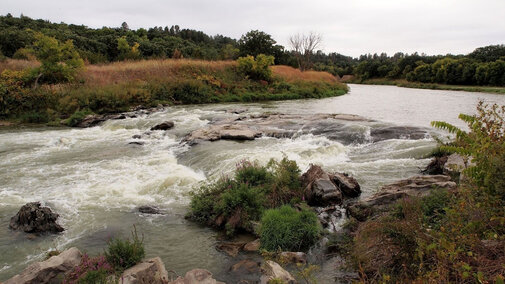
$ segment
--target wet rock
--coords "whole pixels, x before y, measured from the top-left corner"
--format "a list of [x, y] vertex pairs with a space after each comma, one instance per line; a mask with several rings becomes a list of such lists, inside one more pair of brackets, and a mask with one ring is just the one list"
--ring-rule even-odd
[[439, 175], [444, 174], [444, 166], [447, 161], [448, 157], [449, 156], [443, 156], [441, 157], [434, 157], [426, 167], [426, 168], [421, 171], [421, 173], [429, 175]]
[[77, 248], [73, 247], [64, 251], [58, 255], [52, 257], [44, 261], [34, 263], [29, 266], [21, 273], [5, 281], [4, 284], [27, 284], [52, 283], [62, 275], [68, 272], [81, 263], [82, 254]]
[[127, 143], [130, 145], [134, 145], [141, 146], [145, 144], [145, 142], [139, 141], [134, 141]]
[[240, 114], [248, 111], [248, 109], [246, 108], [237, 108], [233, 109], [230, 109], [226, 110], [227, 113]]
[[11, 218], [10, 222], [9, 227], [14, 230], [19, 230], [23, 231], [27, 233], [58, 233], [64, 231], [64, 228], [63, 228], [55, 222], [59, 216], [58, 214], [52, 212], [50, 208], [46, 207], [41, 207], [40, 202], [31, 202], [33, 203], [28, 203], [22, 206], [16, 215]]
[[157, 125], [156, 125], [150, 129], [151, 131], [158, 130], [168, 130], [174, 127], [174, 122], [170, 121], [166, 121]]
[[292, 284], [296, 283], [296, 281], [290, 273], [285, 270], [277, 263], [273, 261], [267, 260], [262, 267], [262, 275], [260, 279], [260, 283], [263, 284], [268, 284], [270, 280], [271, 281], [275, 279], [279, 279], [280, 280], [284, 282], [282, 283]]
[[240, 251], [244, 246], [247, 243], [241, 242], [223, 242], [216, 245], [216, 249], [223, 252], [232, 257], [236, 257]]
[[337, 206], [330, 206], [328, 207], [319, 207], [315, 208], [318, 218], [320, 222], [323, 227], [331, 232], [336, 231], [338, 228], [338, 220], [341, 219], [342, 215], [341, 209], [336, 207]]
[[155, 257], [144, 261], [124, 271], [120, 279], [121, 284], [163, 284], [168, 283], [168, 274], [162, 261], [159, 257]]
[[140, 213], [149, 214], [162, 214], [161, 210], [157, 207], [156, 206], [144, 205], [139, 207], [138, 210]]
[[260, 239], [256, 239], [256, 240], [250, 242], [244, 245], [243, 250], [249, 252], [254, 252], [259, 251], [261, 245], [260, 243]]
[[331, 181], [338, 187], [344, 196], [352, 198], [354, 197], [358, 197], [361, 193], [360, 185], [358, 183], [356, 179], [344, 173], [335, 173], [330, 176]]
[[428, 135], [427, 131], [421, 128], [416, 127], [398, 126], [394, 126], [390, 127], [384, 127], [372, 129], [370, 134], [372, 138], [373, 142], [375, 142], [392, 139], [406, 139], [417, 140], [426, 138]]
[[342, 201], [342, 194], [338, 188], [328, 179], [317, 179], [312, 185], [311, 195], [308, 200], [310, 205], [323, 205], [340, 204]]
[[137, 134], [135, 135], [134, 136], [133, 134], [132, 139], [140, 139], [143, 137], [141, 135]]
[[194, 269], [186, 273], [184, 278], [180, 277], [178, 277], [175, 281], [167, 283], [170, 284], [226, 284], [223, 282], [221, 282], [214, 279], [212, 273], [206, 270], [202, 269]]
[[247, 126], [243, 125], [230, 125], [226, 124], [224, 125], [213, 125], [208, 128], [197, 130], [193, 132], [184, 139], [188, 142], [197, 140], [210, 141], [214, 141], [222, 139], [235, 140], [253, 140], [256, 138], [261, 136], [261, 133], [257, 131], [251, 129]]
[[92, 115], [88, 115], [76, 125], [76, 127], [83, 128], [87, 128], [91, 127], [96, 126], [105, 121], [106, 121], [106, 119], [104, 115], [90, 114]]
[[280, 258], [284, 261], [289, 263], [302, 264], [306, 264], [307, 262], [307, 256], [305, 253], [301, 252], [281, 252], [279, 255]]
[[364, 221], [370, 216], [383, 211], [391, 204], [397, 200], [406, 197], [422, 197], [428, 195], [433, 189], [456, 189], [456, 184], [449, 176], [441, 175], [429, 175], [425, 176], [416, 176], [384, 186], [380, 191], [369, 198], [362, 201], [349, 204], [347, 208], [347, 214], [355, 218], [359, 221]]
[[258, 274], [261, 272], [260, 265], [262, 263], [246, 259], [239, 262], [235, 264], [230, 268], [230, 272], [236, 274], [243, 275]]

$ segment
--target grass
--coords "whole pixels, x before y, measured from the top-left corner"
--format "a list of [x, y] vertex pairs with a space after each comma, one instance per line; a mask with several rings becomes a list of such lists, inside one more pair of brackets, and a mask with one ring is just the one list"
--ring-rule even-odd
[[376, 78], [362, 81], [357, 79], [349, 82], [350, 83], [358, 84], [377, 85], [392, 85], [400, 87], [413, 88], [422, 89], [445, 90], [459, 91], [474, 92], [478, 92], [500, 94], [505, 94], [505, 87], [483, 86], [476, 86], [454, 85], [439, 84], [435, 83], [430, 83], [410, 82], [406, 80], [402, 79], [394, 79]]
[[[149, 107], [158, 105], [195, 104], [229, 102], [246, 102], [331, 97], [345, 94], [348, 90], [346, 85], [341, 83], [329, 73], [311, 71], [303, 72], [287, 66], [272, 66], [273, 81], [269, 82], [250, 79], [239, 71], [237, 61], [211, 61], [179, 59], [127, 61], [96, 65], [87, 65], [78, 75], [74, 83], [43, 85], [36, 89], [25, 82], [26, 68], [37, 66], [37, 62], [10, 59], [0, 63], [0, 70], [19, 70], [2, 73], [0, 77], [0, 119], [17, 120], [24, 116], [23, 121], [41, 121], [47, 117], [54, 121], [59, 121], [85, 109], [97, 114], [122, 112], [139, 105]], [[38, 114], [26, 116], [28, 112]]]

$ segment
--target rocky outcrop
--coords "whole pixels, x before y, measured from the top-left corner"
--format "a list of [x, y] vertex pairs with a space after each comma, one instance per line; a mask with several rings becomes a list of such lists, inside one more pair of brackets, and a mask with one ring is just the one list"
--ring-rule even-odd
[[188, 271], [185, 275], [185, 277], [178, 277], [175, 281], [171, 282], [168, 283], [170, 284], [226, 284], [223, 282], [221, 282], [214, 279], [212, 273], [206, 270], [202, 269], [192, 269], [194, 270]]
[[277, 263], [273, 261], [269, 260], [266, 260], [262, 267], [262, 275], [260, 279], [260, 283], [263, 284], [267, 284], [274, 279], [283, 281], [282, 283], [292, 284], [296, 283], [296, 281], [290, 273], [285, 270]]
[[31, 202], [33, 203], [28, 203], [22, 206], [16, 215], [11, 218], [10, 222], [9, 227], [14, 230], [19, 230], [23, 231], [27, 233], [58, 233], [64, 231], [64, 228], [59, 225], [56, 222], [59, 216], [58, 214], [52, 212], [50, 208], [46, 207], [41, 207], [40, 202]]
[[68, 272], [81, 263], [82, 253], [76, 248], [70, 248], [55, 256], [41, 262], [37, 262], [27, 267], [22, 273], [11, 278], [4, 282], [4, 284], [38, 284], [51, 283], [64, 274]]
[[358, 182], [347, 174], [341, 173], [328, 174], [320, 167], [316, 165], [311, 165], [309, 169], [302, 175], [301, 180], [302, 188], [304, 188], [305, 196], [308, 204], [314, 206], [331, 206], [342, 203], [344, 197], [350, 198], [359, 196], [361, 192]]
[[406, 197], [422, 197], [428, 195], [433, 189], [456, 189], [456, 184], [449, 176], [441, 175], [430, 175], [426, 176], [416, 176], [384, 186], [380, 191], [369, 198], [362, 201], [351, 204], [347, 207], [347, 214], [355, 218], [360, 221], [364, 221], [370, 216], [383, 211], [391, 204], [397, 200]]
[[119, 280], [119, 284], [165, 284], [169, 282], [168, 274], [162, 261], [159, 257], [155, 257], [144, 261], [124, 271]]
[[165, 131], [170, 129], [174, 127], [174, 125], [175, 125], [173, 121], [165, 121], [165, 122], [158, 124], [152, 127], [150, 130], [153, 131], [157, 130], [161, 130]]

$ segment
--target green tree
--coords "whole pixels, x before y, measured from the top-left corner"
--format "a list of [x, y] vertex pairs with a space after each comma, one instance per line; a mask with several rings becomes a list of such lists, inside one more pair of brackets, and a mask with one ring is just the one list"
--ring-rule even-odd
[[270, 55], [274, 55], [274, 46], [276, 42], [270, 35], [264, 32], [257, 30], [252, 30], [247, 33], [240, 38], [239, 43], [240, 56], [246, 56], [250, 55], [255, 57], [260, 54]]
[[56, 83], [73, 81], [78, 70], [83, 67], [84, 63], [78, 52], [74, 47], [72, 40], [68, 40], [64, 43], [59, 42], [56, 38], [47, 36], [37, 32], [35, 35], [36, 40], [33, 46], [34, 54], [41, 63], [40, 67], [34, 68], [32, 73], [34, 77], [34, 82], [36, 87], [40, 82], [49, 83]]
[[126, 36], [123, 36], [117, 39], [117, 48], [119, 53], [117, 59], [120, 60], [133, 60], [140, 59], [141, 57], [139, 47], [139, 43], [135, 42], [133, 46], [130, 46], [126, 38]]

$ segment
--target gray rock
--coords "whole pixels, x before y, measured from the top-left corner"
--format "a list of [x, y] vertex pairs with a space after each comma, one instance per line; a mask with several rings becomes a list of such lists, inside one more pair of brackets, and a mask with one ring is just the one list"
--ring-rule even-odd
[[360, 185], [358, 183], [356, 179], [344, 173], [335, 173], [330, 176], [331, 181], [338, 187], [344, 196], [353, 198], [354, 197], [358, 197], [361, 193]]
[[251, 260], [245, 259], [235, 264], [230, 268], [230, 272], [235, 274], [244, 275], [255, 274], [259, 274], [261, 270], [260, 267], [260, 262], [253, 261]]
[[59, 215], [52, 212], [50, 208], [46, 207], [41, 207], [40, 202], [31, 202], [33, 203], [28, 203], [22, 206], [16, 215], [11, 218], [10, 222], [9, 227], [14, 230], [19, 230], [23, 231], [27, 233], [58, 233], [64, 231], [64, 228], [55, 222], [58, 219]]
[[273, 261], [269, 260], [267, 260], [262, 267], [262, 275], [260, 279], [260, 283], [263, 284], [268, 284], [268, 282], [274, 279], [278, 279], [282, 281], [284, 282], [282, 283], [292, 284], [296, 283], [296, 281], [290, 273], [285, 270], [277, 263]]
[[320, 205], [325, 205], [340, 204], [342, 201], [342, 194], [338, 188], [328, 179], [317, 179], [312, 185], [312, 192], [309, 204]]
[[162, 214], [161, 210], [157, 207], [156, 206], [144, 205], [139, 207], [138, 210], [140, 213], [149, 214]]
[[162, 261], [159, 257], [155, 257], [144, 261], [124, 271], [120, 279], [119, 284], [165, 284], [169, 282], [168, 274]]
[[64, 251], [58, 255], [52, 257], [44, 261], [34, 263], [29, 266], [21, 273], [5, 281], [4, 284], [38, 284], [51, 283], [64, 274], [68, 272], [81, 263], [82, 254], [77, 248], [73, 247]]

